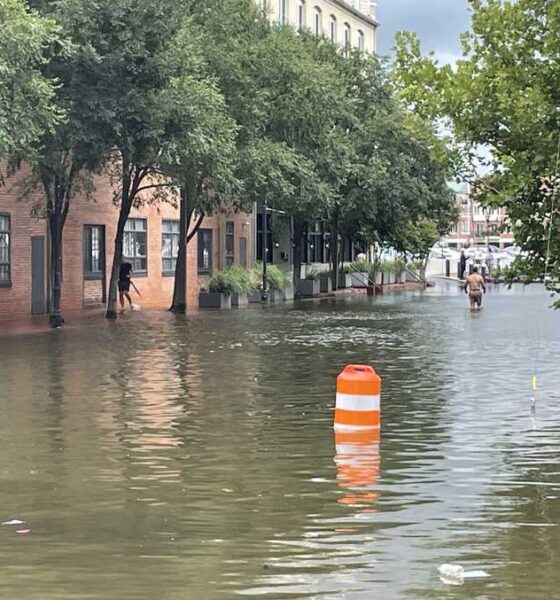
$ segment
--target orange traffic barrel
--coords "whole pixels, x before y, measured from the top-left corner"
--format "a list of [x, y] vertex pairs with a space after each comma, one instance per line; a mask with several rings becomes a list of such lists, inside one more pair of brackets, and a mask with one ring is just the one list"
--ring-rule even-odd
[[359, 365], [348, 365], [337, 378], [336, 405], [334, 423], [335, 430], [365, 428], [376, 429], [380, 427], [380, 409], [381, 379], [372, 367]]

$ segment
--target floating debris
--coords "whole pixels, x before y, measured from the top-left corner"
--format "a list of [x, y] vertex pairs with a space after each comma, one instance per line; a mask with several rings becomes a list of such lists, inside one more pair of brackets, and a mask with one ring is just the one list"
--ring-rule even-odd
[[25, 523], [24, 521], [17, 519], [11, 519], [13, 520], [6, 521], [1, 524], [7, 526], [12, 526], [21, 525]]

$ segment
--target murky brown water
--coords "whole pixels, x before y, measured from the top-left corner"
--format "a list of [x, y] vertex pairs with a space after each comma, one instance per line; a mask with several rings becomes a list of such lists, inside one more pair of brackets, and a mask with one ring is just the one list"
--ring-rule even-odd
[[[257, 309], [195, 315], [186, 321], [164, 314], [134, 315], [114, 326], [100, 321], [100, 326], [0, 339], [0, 520], [22, 519], [26, 525], [0, 525], [0, 598], [26, 600], [100, 599], [109, 600], [206, 600], [242, 597], [348, 599], [551, 599], [560, 587], [560, 314], [545, 310], [550, 300], [535, 288], [490, 293], [482, 314], [469, 314], [464, 297], [452, 286], [374, 300], [358, 297], [265, 310]], [[384, 376], [381, 456], [367, 444], [353, 456], [336, 454], [331, 424], [335, 374], [349, 362], [369, 362]], [[436, 567], [445, 561], [487, 571], [489, 578], [466, 580], [461, 588], [440, 583]], [[541, 374], [536, 414], [531, 416], [530, 377], [536, 361]]]

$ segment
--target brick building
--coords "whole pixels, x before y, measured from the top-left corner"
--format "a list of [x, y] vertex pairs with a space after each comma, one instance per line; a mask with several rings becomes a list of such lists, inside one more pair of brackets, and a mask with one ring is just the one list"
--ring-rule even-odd
[[[32, 215], [33, 204], [40, 202], [40, 195], [30, 199], [18, 199], [17, 180], [8, 179], [0, 189], [0, 319], [18, 315], [41, 314], [48, 312], [50, 291], [47, 274], [49, 266], [49, 238], [46, 220]], [[63, 253], [62, 311], [102, 306], [107, 299], [118, 213], [108, 179], [100, 178], [96, 182], [92, 199], [79, 198], [73, 199], [64, 229]], [[171, 304], [179, 231], [179, 210], [170, 204], [161, 203], [132, 210], [125, 232], [124, 255], [134, 266], [134, 281], [142, 294], [142, 307], [166, 308]], [[188, 306], [192, 308], [198, 305], [197, 294], [214, 270], [232, 264], [253, 265], [253, 216], [241, 213], [224, 213], [204, 219], [200, 230], [188, 245]]]
[[508, 218], [505, 209], [498, 207], [493, 208], [481, 206], [472, 193], [470, 187], [466, 184], [458, 184], [449, 184], [455, 195], [455, 199], [459, 217], [457, 223], [453, 225], [448, 236], [445, 240], [451, 248], [461, 248], [476, 245], [494, 245], [500, 248], [505, 248], [514, 244], [514, 237], [507, 227]]

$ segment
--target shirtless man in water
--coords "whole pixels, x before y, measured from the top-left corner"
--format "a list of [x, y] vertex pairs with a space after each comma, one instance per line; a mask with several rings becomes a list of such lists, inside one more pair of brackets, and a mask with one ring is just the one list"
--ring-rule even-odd
[[483, 277], [478, 272], [478, 267], [475, 266], [471, 275], [466, 278], [465, 293], [469, 294], [471, 310], [480, 310], [482, 307], [482, 292], [486, 293], [486, 289]]

